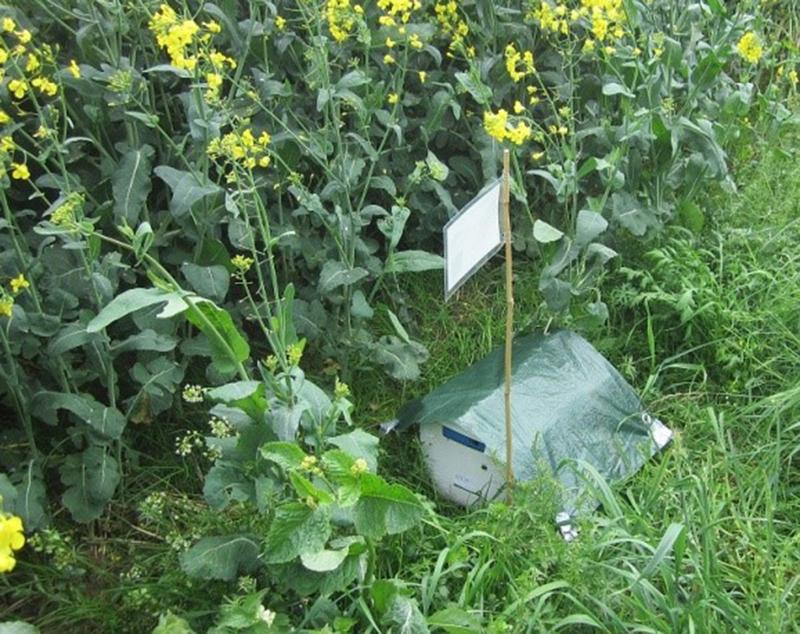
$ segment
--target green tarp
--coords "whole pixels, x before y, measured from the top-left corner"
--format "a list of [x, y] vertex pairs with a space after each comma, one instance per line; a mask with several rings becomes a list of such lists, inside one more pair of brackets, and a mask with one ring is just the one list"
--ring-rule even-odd
[[[669, 439], [671, 432], [645, 412], [637, 394], [608, 361], [588, 342], [574, 332], [564, 330], [549, 334], [538, 333], [518, 338], [513, 343], [512, 418], [513, 430], [513, 469], [517, 480], [533, 479], [544, 464], [563, 486], [563, 508], [571, 513], [596, 505], [586, 493], [588, 488], [576, 461], [588, 462], [609, 481], [619, 480], [633, 473]], [[401, 430], [413, 425], [441, 424], [453, 428], [485, 445], [485, 452], [501, 463], [505, 461], [504, 405], [504, 355], [501, 346], [486, 357], [426, 396], [403, 407], [399, 413], [397, 429]]]

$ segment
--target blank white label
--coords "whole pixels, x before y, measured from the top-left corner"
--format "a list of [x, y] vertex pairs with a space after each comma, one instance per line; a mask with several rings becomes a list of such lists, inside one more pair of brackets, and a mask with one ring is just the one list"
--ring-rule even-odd
[[445, 294], [446, 300], [503, 245], [501, 226], [500, 205], [500, 197], [502, 181], [498, 180], [470, 203], [448, 222], [444, 229], [445, 271]]

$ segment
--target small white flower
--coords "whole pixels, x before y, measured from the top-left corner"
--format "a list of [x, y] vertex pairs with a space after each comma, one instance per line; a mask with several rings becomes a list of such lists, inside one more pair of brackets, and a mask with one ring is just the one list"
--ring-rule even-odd
[[271, 626], [276, 616], [276, 613], [270, 610], [265, 608], [263, 605], [259, 605], [257, 615], [259, 619], [263, 621], [269, 626]]

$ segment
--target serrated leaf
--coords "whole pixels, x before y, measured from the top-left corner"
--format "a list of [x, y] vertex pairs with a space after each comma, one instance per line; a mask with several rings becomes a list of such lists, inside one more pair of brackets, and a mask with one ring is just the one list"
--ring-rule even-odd
[[452, 606], [436, 612], [427, 619], [428, 625], [442, 630], [448, 634], [472, 634], [481, 632], [481, 619], [475, 615], [470, 613], [463, 609], [456, 606]]
[[181, 555], [180, 562], [182, 570], [190, 577], [207, 580], [211, 579], [228, 581], [236, 579], [240, 574], [246, 574], [255, 570], [259, 564], [259, 548], [255, 537], [248, 535], [206, 536]]
[[[246, 340], [234, 323], [229, 313], [209, 302], [197, 303], [191, 308], [186, 311], [186, 317], [194, 325], [207, 337], [213, 362], [218, 371], [224, 374], [234, 373], [237, 369], [237, 365], [248, 359], [250, 355], [250, 347]], [[201, 318], [198, 313], [202, 313], [205, 319]]]
[[407, 488], [398, 484], [390, 484], [377, 475], [363, 474], [361, 478], [361, 495], [353, 511], [354, 524], [359, 533], [367, 537], [377, 539], [389, 534], [404, 532], [418, 523], [425, 513], [425, 508], [415, 494]]
[[315, 553], [323, 549], [331, 534], [331, 527], [327, 508], [323, 506], [313, 508], [298, 502], [290, 502], [282, 505], [277, 508], [266, 539], [264, 557], [265, 563], [283, 563], [291, 561], [302, 554]]
[[112, 176], [112, 191], [114, 199], [114, 215], [117, 222], [126, 222], [134, 227], [138, 222], [141, 211], [144, 206], [151, 189], [151, 161], [154, 151], [152, 147], [146, 144], [140, 148], [128, 151], [123, 157]]
[[274, 462], [284, 469], [288, 470], [292, 469], [299, 468], [306, 454], [296, 443], [290, 442], [271, 442], [264, 445], [260, 451], [263, 458], [270, 461]]
[[156, 627], [150, 634], [194, 634], [194, 630], [192, 629], [187, 621], [169, 612], [159, 615], [159, 621]]
[[409, 598], [400, 594], [396, 594], [393, 598], [381, 621], [383, 625], [387, 625], [391, 626], [390, 631], [394, 634], [427, 634], [429, 631], [424, 617], [420, 611], [415, 600]]
[[379, 439], [361, 429], [355, 429], [349, 433], [329, 438], [328, 442], [355, 458], [363, 458], [367, 463], [370, 472], [376, 473], [378, 465]]

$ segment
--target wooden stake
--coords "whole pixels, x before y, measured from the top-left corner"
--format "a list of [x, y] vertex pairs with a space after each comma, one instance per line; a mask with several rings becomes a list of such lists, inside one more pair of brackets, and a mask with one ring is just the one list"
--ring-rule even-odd
[[508, 500], [511, 501], [511, 496], [514, 484], [514, 476], [512, 460], [513, 455], [511, 397], [513, 324], [514, 310], [512, 256], [512, 241], [510, 211], [510, 151], [506, 149], [503, 154], [503, 173], [502, 194], [503, 226], [505, 242], [506, 316], [505, 345], [505, 380], [504, 391], [505, 413], [506, 453], [506, 479], [509, 490]]

